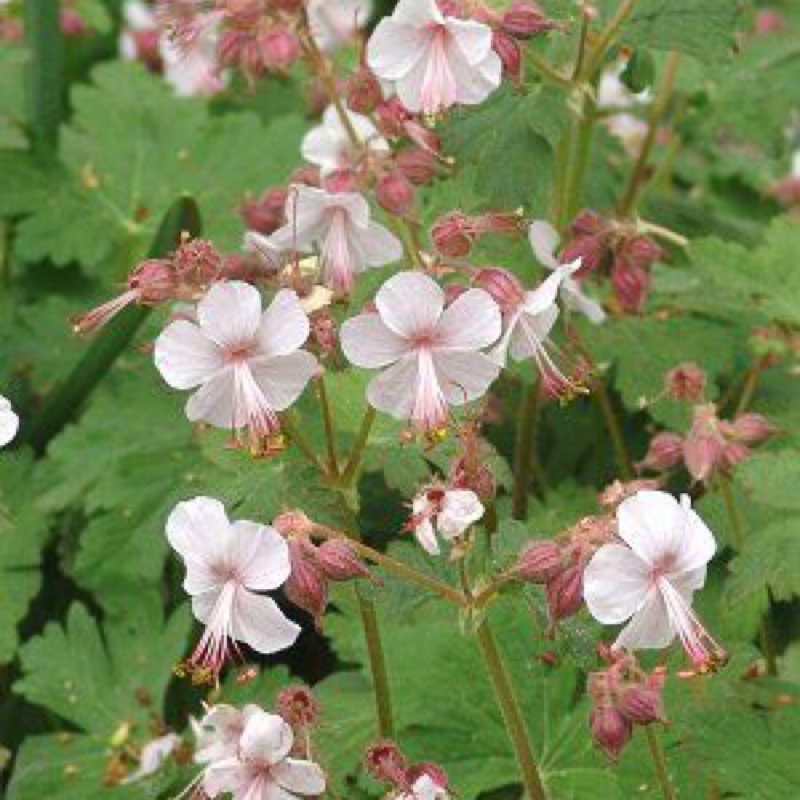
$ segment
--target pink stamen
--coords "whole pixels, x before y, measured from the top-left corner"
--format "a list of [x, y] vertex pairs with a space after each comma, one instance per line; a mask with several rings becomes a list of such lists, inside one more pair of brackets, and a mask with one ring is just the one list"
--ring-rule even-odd
[[347, 213], [344, 209], [338, 208], [332, 211], [330, 218], [330, 225], [323, 244], [321, 257], [324, 278], [327, 285], [335, 291], [344, 292], [349, 292], [353, 285], [354, 279], [353, 259], [347, 230], [349, 221]]
[[236, 649], [232, 628], [233, 608], [235, 603], [238, 584], [232, 580], [225, 584], [217, 600], [206, 624], [206, 628], [189, 661], [192, 667], [201, 670], [206, 670], [216, 679], [229, 656], [231, 645]]
[[280, 423], [276, 413], [269, 403], [253, 375], [249, 365], [245, 360], [240, 360], [233, 363], [234, 377], [234, 397], [232, 426], [236, 431], [246, 426], [249, 430], [252, 444], [256, 446], [262, 441], [276, 434], [280, 429]]

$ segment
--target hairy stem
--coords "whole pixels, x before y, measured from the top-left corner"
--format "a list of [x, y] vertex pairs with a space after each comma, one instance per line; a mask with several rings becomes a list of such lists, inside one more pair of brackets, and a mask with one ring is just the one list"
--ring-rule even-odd
[[328, 458], [328, 466], [329, 472], [332, 477], [336, 477], [339, 471], [335, 437], [335, 430], [333, 416], [327, 392], [324, 375], [321, 375], [317, 382], [318, 395], [323, 417]]
[[566, 189], [564, 199], [562, 215], [562, 225], [566, 224], [575, 214], [581, 206], [586, 173], [589, 165], [596, 115], [596, 104], [594, 86], [591, 91], [584, 91], [579, 117], [574, 121], [571, 137], [572, 144], [569, 167], [566, 179]]
[[376, 412], [371, 406], [367, 406], [355, 444], [346, 464], [341, 474], [341, 484], [343, 488], [347, 488], [351, 486], [357, 474], [376, 416]]
[[664, 800], [675, 800], [676, 796], [671, 784], [668, 774], [665, 757], [660, 743], [655, 732], [653, 725], [647, 725], [644, 729], [659, 785]]
[[514, 750], [527, 800], [546, 800], [545, 789], [535, 759], [528, 731], [507, 669], [503, 661], [488, 620], [484, 620], [476, 633], [482, 657], [491, 681], [505, 724], [508, 736]]

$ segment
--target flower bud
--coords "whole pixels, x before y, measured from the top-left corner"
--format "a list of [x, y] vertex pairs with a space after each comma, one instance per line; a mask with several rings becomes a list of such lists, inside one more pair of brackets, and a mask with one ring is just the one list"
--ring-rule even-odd
[[723, 444], [717, 437], [697, 434], [690, 433], [684, 444], [684, 461], [689, 474], [697, 481], [705, 481], [720, 462], [722, 458]]
[[610, 226], [602, 217], [590, 210], [582, 210], [575, 218], [571, 224], [569, 234], [560, 258], [562, 263], [570, 263], [580, 258], [582, 262], [581, 270], [575, 275], [582, 277], [601, 267], [609, 252], [608, 245]]
[[282, 536], [286, 537], [293, 536], [306, 537], [310, 536], [314, 529], [314, 524], [306, 514], [299, 510], [292, 510], [279, 513], [274, 519], [272, 525]]
[[398, 169], [380, 177], [375, 188], [377, 202], [383, 209], [395, 216], [407, 216], [414, 207], [415, 197], [415, 191], [413, 185]]
[[496, 496], [497, 486], [495, 478], [490, 467], [482, 462], [475, 465], [469, 463], [469, 459], [463, 456], [453, 463], [450, 475], [450, 483], [453, 488], [470, 489], [485, 504], [491, 501]]
[[581, 608], [583, 601], [583, 569], [579, 566], [572, 566], [555, 575], [547, 584], [547, 597], [551, 620], [555, 623], [576, 613]]
[[367, 68], [363, 66], [349, 79], [347, 86], [347, 105], [355, 112], [368, 115], [374, 111], [383, 98], [381, 86], [374, 74]]
[[492, 47], [499, 57], [502, 65], [503, 74], [512, 80], [516, 82], [520, 80], [522, 72], [522, 55], [520, 45], [516, 40], [506, 33], [502, 31], [494, 30], [492, 36]]
[[296, 539], [290, 539], [288, 543], [291, 568], [291, 573], [284, 585], [284, 591], [286, 596], [290, 601], [310, 614], [318, 625], [324, 613], [327, 603], [327, 582], [321, 570], [317, 567], [314, 552], [315, 548], [312, 544]]
[[336, 322], [330, 314], [326, 310], [321, 310], [311, 316], [311, 336], [313, 341], [319, 348], [323, 355], [330, 355], [337, 351], [339, 343], [339, 337]]
[[407, 775], [408, 767], [406, 759], [397, 745], [393, 741], [385, 740], [369, 746], [366, 750], [364, 756], [364, 764], [367, 771], [375, 780], [391, 784], [399, 788], [408, 788], [409, 784]]
[[604, 705], [593, 710], [591, 714], [590, 727], [592, 738], [610, 760], [616, 761], [632, 735], [632, 724], [615, 708], [609, 705]]
[[443, 256], [454, 258], [466, 257], [471, 251], [476, 235], [475, 231], [470, 219], [460, 211], [453, 211], [437, 219], [431, 230], [431, 237], [435, 248]]
[[265, 65], [270, 69], [281, 72], [285, 72], [299, 59], [301, 52], [299, 40], [292, 30], [285, 26], [276, 26], [266, 33], [260, 40], [262, 55]]
[[769, 9], [759, 9], [756, 14], [755, 23], [755, 27], [756, 33], [763, 35], [778, 32], [786, 27], [786, 19], [777, 11]]
[[379, 103], [376, 109], [376, 114], [378, 121], [378, 127], [386, 136], [393, 137], [402, 137], [405, 133], [405, 125], [410, 116], [408, 112], [397, 97], [394, 97]]
[[501, 24], [504, 31], [509, 35], [517, 39], [527, 40], [539, 34], [552, 30], [555, 26], [554, 22], [546, 18], [537, 6], [525, 3], [516, 3], [503, 15]]
[[631, 267], [637, 267], [647, 270], [655, 261], [664, 257], [664, 250], [650, 237], [640, 235], [624, 238], [616, 253], [618, 259]]
[[555, 541], [549, 540], [533, 541], [525, 546], [520, 553], [516, 562], [509, 572], [514, 577], [520, 580], [536, 583], [546, 583], [554, 578], [562, 568], [562, 555], [561, 550]]
[[177, 278], [181, 283], [196, 287], [204, 287], [218, 279], [223, 272], [223, 259], [221, 255], [210, 241], [203, 239], [195, 239], [180, 245], [173, 258], [173, 264]]
[[647, 452], [643, 460], [639, 462], [638, 467], [658, 471], [665, 470], [677, 465], [683, 459], [683, 439], [680, 435], [669, 432], [662, 432], [652, 438]]
[[478, 270], [473, 279], [473, 284], [489, 293], [499, 306], [503, 314], [512, 314], [524, 300], [525, 290], [518, 278], [510, 272], [501, 268], [490, 267]]
[[747, 444], [758, 444], [768, 439], [777, 434], [778, 429], [773, 425], [762, 415], [749, 412], [741, 414], [735, 418], [729, 427], [730, 432], [733, 437]]
[[418, 186], [427, 184], [435, 177], [438, 171], [438, 166], [435, 156], [429, 151], [419, 147], [409, 147], [399, 152], [395, 158], [395, 166], [411, 183]]
[[649, 272], [641, 266], [632, 266], [617, 258], [612, 269], [611, 278], [615, 295], [625, 313], [637, 313], [641, 312], [648, 294], [651, 282]]
[[328, 579], [335, 581], [345, 581], [359, 577], [364, 577], [375, 580], [366, 566], [360, 558], [352, 544], [344, 538], [325, 540], [316, 550], [316, 563]]
[[745, 444], [735, 441], [730, 441], [723, 444], [720, 460], [720, 466], [727, 470], [735, 466], [744, 462], [750, 455], [750, 450]]
[[316, 724], [319, 718], [319, 704], [311, 690], [307, 687], [302, 685], [296, 685], [283, 688], [276, 695], [276, 710], [279, 715], [294, 728], [308, 729]]
[[286, 188], [280, 187], [269, 190], [258, 199], [250, 197], [245, 199], [240, 207], [240, 214], [248, 230], [252, 230], [265, 235], [269, 235], [282, 226], [285, 220], [285, 209], [288, 192]]
[[688, 362], [680, 365], [667, 373], [665, 377], [665, 392], [671, 399], [695, 403], [702, 399], [706, 386], [706, 374], [696, 363]]
[[653, 688], [637, 685], [632, 685], [621, 691], [617, 703], [617, 708], [623, 716], [633, 723], [645, 725], [655, 722], [663, 722], [665, 718], [661, 694]]

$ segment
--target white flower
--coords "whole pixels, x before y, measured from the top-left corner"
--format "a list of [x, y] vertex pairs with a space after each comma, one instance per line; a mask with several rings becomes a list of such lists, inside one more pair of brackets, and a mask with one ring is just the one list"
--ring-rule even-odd
[[155, 346], [155, 363], [166, 382], [175, 389], [198, 389], [187, 402], [186, 412], [190, 421], [204, 421], [217, 427], [238, 430], [248, 427], [254, 445], [278, 432], [280, 426], [277, 414], [294, 403], [318, 368], [317, 360], [309, 353], [300, 349], [308, 337], [311, 326], [296, 294], [289, 290], [280, 290], [263, 314], [261, 296], [255, 288], [243, 282], [233, 281], [214, 284], [197, 306], [197, 323], [187, 320], [173, 321], [157, 339]]
[[12, 408], [11, 404], [5, 396], [0, 395], [0, 447], [3, 447], [11, 442], [16, 435], [19, 427], [19, 418]]
[[[560, 267], [555, 254], [560, 242], [559, 234], [552, 225], [545, 221], [539, 220], [533, 222], [529, 227], [529, 241], [535, 256], [540, 263], [548, 269], [555, 271]], [[561, 293], [566, 304], [571, 308], [583, 314], [593, 323], [600, 324], [605, 320], [606, 314], [601, 305], [583, 293], [579, 282], [570, 276], [565, 276], [561, 284]]]
[[428, 774], [423, 774], [413, 784], [410, 792], [405, 792], [399, 795], [395, 800], [448, 800], [449, 796], [445, 788], [440, 787]]
[[168, 33], [163, 33], [159, 41], [159, 51], [163, 65], [164, 77], [172, 86], [178, 96], [208, 96], [218, 93], [225, 87], [226, 79], [219, 72], [217, 60], [217, 48], [221, 18], [219, 13], [212, 11], [197, 16], [192, 35], [179, 42], [174, 40]]
[[[370, 219], [370, 209], [366, 200], [358, 193], [342, 193], [330, 194], [324, 190], [305, 186], [296, 186], [290, 191], [286, 211], [287, 224], [267, 238], [270, 246], [281, 251], [294, 251], [309, 253], [318, 248], [320, 252], [323, 283], [335, 291], [348, 292], [352, 287], [356, 274], [368, 268], [382, 266], [401, 259], [403, 252], [401, 242], [388, 230]], [[253, 234], [250, 239], [253, 246], [261, 239]]]
[[621, 62], [603, 72], [598, 88], [597, 97], [598, 108], [605, 110], [612, 110], [620, 112], [605, 117], [604, 121], [610, 132], [620, 140], [628, 153], [635, 156], [639, 149], [648, 129], [647, 123], [633, 114], [627, 112], [623, 109], [632, 109], [636, 106], [650, 101], [651, 93], [646, 90], [638, 94], [631, 93], [620, 78], [626, 64]]
[[458, 103], [471, 105], [483, 102], [500, 84], [502, 68], [500, 58], [492, 48], [492, 31], [488, 26], [478, 22], [442, 15], [435, 0], [400, 0], [391, 16], [382, 20], [369, 40], [367, 48], [367, 62], [377, 76], [393, 85], [401, 102], [412, 112], [438, 113]]
[[192, 599], [192, 610], [197, 619], [206, 625], [205, 631], [189, 661], [189, 667], [216, 677], [228, 657], [232, 641], [243, 641], [258, 652], [267, 654], [286, 649], [294, 643], [301, 628], [286, 618], [273, 599], [257, 593], [278, 589], [287, 579], [291, 572], [288, 544], [274, 528], [247, 521], [229, 522], [222, 503], [206, 496], [177, 504], [168, 519], [166, 529], [168, 541], [185, 561], [186, 575], [183, 586]]
[[615, 649], [658, 649], [668, 646], [677, 635], [696, 666], [706, 670], [724, 657], [723, 651], [711, 638], [691, 609], [692, 595], [704, 585], [707, 566], [716, 549], [714, 535], [691, 508], [689, 498], [684, 495], [679, 502], [669, 494], [658, 491], [642, 491], [620, 503], [617, 513], [618, 533], [624, 543], [606, 544], [594, 554], [584, 573], [584, 596], [590, 613], [602, 624], [617, 624], [630, 620], [613, 645]]
[[[305, 160], [321, 168], [323, 175], [354, 167], [362, 156], [361, 149], [354, 144], [335, 106], [329, 106], [323, 114], [322, 123], [312, 128], [304, 137], [301, 144], [301, 154]], [[379, 133], [369, 118], [348, 109], [346, 113], [359, 140], [373, 153], [388, 153], [390, 149], [388, 143]]]
[[362, 314], [345, 322], [341, 329], [341, 344], [346, 357], [355, 365], [371, 369], [388, 368], [370, 382], [367, 393], [369, 404], [402, 420], [409, 420], [428, 432], [441, 427], [448, 419], [450, 406], [462, 405], [483, 395], [499, 373], [499, 365], [481, 351], [497, 339], [501, 330], [501, 312], [488, 293], [480, 289], [467, 290], [445, 309], [445, 293], [434, 280], [419, 272], [401, 272], [384, 283], [375, 298], [377, 313]]
[[372, 0], [308, 0], [308, 12], [309, 24], [312, 34], [317, 44], [322, 50], [329, 51], [351, 40], [359, 30], [365, 26], [372, 12]]
[[279, 716], [265, 712], [257, 707], [250, 707], [245, 713], [246, 720], [236, 756], [213, 763], [206, 768], [203, 783], [204, 791], [212, 798], [223, 792], [231, 792], [235, 800], [292, 800], [296, 798], [317, 797], [325, 791], [326, 783], [324, 774], [318, 765], [310, 761], [289, 758], [294, 741], [291, 727]]
[[180, 739], [174, 732], [149, 741], [141, 750], [138, 767], [125, 777], [122, 783], [127, 784], [137, 782], [156, 773], [167, 759], [181, 743]]
[[475, 523], [482, 518], [485, 510], [477, 495], [470, 490], [460, 489], [443, 490], [434, 488], [424, 491], [415, 498], [412, 504], [411, 527], [418, 542], [430, 555], [440, 555], [440, 550], [437, 532], [445, 541], [451, 541], [461, 536]]

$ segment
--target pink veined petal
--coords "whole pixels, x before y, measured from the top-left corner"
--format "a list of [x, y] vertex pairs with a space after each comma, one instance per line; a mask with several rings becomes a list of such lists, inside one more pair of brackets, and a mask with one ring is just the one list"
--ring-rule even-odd
[[440, 382], [436, 364], [430, 351], [426, 349], [420, 349], [417, 354], [417, 376], [414, 400], [410, 418], [418, 426], [424, 430], [430, 431], [440, 427], [446, 423], [449, 415], [449, 411], [446, 398]]
[[528, 237], [530, 245], [537, 260], [544, 266], [551, 270], [556, 270], [558, 263], [555, 254], [560, 242], [559, 234], [549, 222], [542, 220], [536, 220], [530, 224], [528, 231]]
[[254, 340], [261, 318], [262, 305], [260, 292], [251, 285], [240, 281], [214, 283], [197, 305], [197, 312], [200, 328], [205, 335], [222, 347], [236, 347], [248, 344]]
[[584, 598], [591, 615], [602, 624], [618, 624], [632, 617], [641, 607], [652, 588], [651, 569], [629, 548], [623, 545], [610, 543], [602, 546], [594, 555], [586, 567], [584, 573]]
[[567, 278], [562, 285], [562, 295], [565, 301], [566, 305], [584, 315], [594, 324], [601, 324], [606, 318], [606, 314], [601, 304], [588, 296], [582, 290], [579, 282], [571, 278]]
[[287, 580], [291, 572], [288, 543], [273, 527], [242, 520], [233, 523], [228, 564], [236, 569], [241, 583], [248, 589], [255, 592], [275, 590]]
[[377, 26], [367, 45], [367, 62], [370, 68], [381, 79], [391, 81], [399, 80], [412, 70], [424, 53], [427, 44], [428, 34], [423, 30], [400, 23], [391, 18], [384, 18]]
[[305, 389], [308, 383], [320, 370], [320, 366], [315, 356], [303, 349], [287, 355], [255, 360], [250, 365], [253, 376], [269, 406], [276, 411], [282, 411], [294, 404]]
[[632, 651], [643, 649], [660, 649], [666, 647], [673, 641], [676, 632], [672, 624], [660, 592], [654, 586], [648, 593], [641, 606], [618, 636], [613, 646], [615, 650], [622, 648]]
[[436, 329], [436, 351], [448, 349], [478, 350], [488, 346], [497, 340], [501, 333], [502, 325], [501, 313], [497, 304], [488, 293], [481, 289], [469, 289], [454, 300], [443, 312]]
[[237, 593], [234, 606], [233, 627], [234, 638], [247, 644], [255, 650], [263, 654], [269, 654], [286, 649], [294, 644], [301, 630], [300, 626], [289, 620], [271, 598], [251, 593], [241, 588]]
[[178, 503], [171, 512], [166, 523], [166, 536], [173, 549], [185, 560], [195, 566], [202, 566], [208, 569], [219, 559], [220, 553], [224, 553], [228, 546], [232, 535], [230, 523], [223, 504], [216, 499], [204, 496], [199, 496], [189, 500]]
[[453, 47], [457, 49], [467, 65], [474, 68], [484, 62], [492, 50], [492, 32], [488, 25], [472, 20], [464, 20], [452, 17], [447, 19], [446, 25], [448, 29]]
[[483, 396], [500, 372], [500, 365], [489, 356], [479, 352], [466, 352], [434, 350], [433, 357], [438, 383], [448, 404], [455, 406], [459, 406]]
[[432, 114], [437, 113], [450, 107], [458, 101], [458, 83], [454, 69], [457, 65], [457, 59], [451, 58], [450, 47], [450, 35], [447, 29], [443, 26], [435, 30], [430, 39], [426, 56], [405, 79], [398, 83], [398, 94], [404, 103], [403, 93], [407, 91], [407, 83], [412, 80], [419, 83], [419, 110]]
[[259, 354], [270, 356], [287, 355], [299, 349], [307, 340], [310, 329], [310, 323], [296, 293], [292, 290], [284, 289], [278, 292], [262, 316], [258, 330]]
[[367, 390], [367, 398], [370, 405], [401, 420], [410, 420], [414, 406], [418, 376], [418, 366], [416, 353], [412, 353], [406, 355], [396, 363], [374, 378], [370, 383]]
[[193, 422], [202, 421], [219, 428], [243, 427], [245, 420], [236, 420], [234, 410], [234, 397], [235, 387], [233, 366], [229, 365], [207, 382], [190, 397], [186, 405], [187, 418]]
[[294, 741], [292, 729], [280, 716], [262, 711], [252, 713], [246, 724], [240, 742], [240, 749], [243, 760], [257, 762], [264, 762], [270, 765], [276, 765], [283, 761], [291, 751]]
[[422, 548], [431, 555], [440, 555], [440, 549], [437, 537], [430, 519], [426, 518], [414, 527], [414, 534], [417, 541]]
[[211, 798], [215, 798], [223, 792], [235, 793], [243, 784], [246, 779], [247, 768], [237, 757], [230, 757], [208, 765], [204, 771], [202, 784], [204, 792]]
[[209, 380], [224, 367], [223, 353], [218, 345], [213, 341], [195, 324], [187, 320], [179, 320], [172, 323], [160, 334], [155, 343], [154, 358], [156, 367], [168, 385], [176, 389], [191, 389]]
[[357, 253], [351, 245], [351, 227], [347, 211], [341, 208], [329, 210], [329, 226], [321, 242], [320, 254], [324, 284], [335, 291], [349, 292], [353, 285], [356, 273], [362, 270], [363, 266], [357, 257]]
[[418, 27], [425, 27], [432, 23], [441, 24], [445, 19], [438, 7], [436, 0], [400, 0], [393, 11], [392, 18], [400, 23]]
[[343, 322], [340, 333], [340, 340], [343, 351], [348, 361], [357, 366], [367, 368], [381, 368], [393, 363], [403, 357], [410, 349], [409, 343], [388, 328], [377, 313], [365, 313]]
[[287, 758], [282, 763], [275, 765], [272, 771], [273, 778], [284, 788], [292, 792], [299, 793], [306, 796], [316, 796], [325, 791], [326, 784], [325, 775], [318, 765], [309, 761]]
[[340, 210], [344, 213], [348, 226], [364, 230], [368, 226], [370, 219], [370, 208], [368, 202], [361, 194], [354, 192], [343, 192], [339, 193], [327, 194], [326, 199], [328, 214]]
[[431, 278], [419, 272], [405, 271], [397, 274], [386, 281], [376, 295], [375, 303], [382, 320], [396, 335], [412, 340], [420, 335], [432, 335], [444, 308], [444, 293], [439, 285]]
[[448, 60], [456, 85], [456, 102], [467, 105], [474, 105], [482, 103], [489, 95], [499, 87], [502, 76], [502, 63], [495, 50], [490, 50], [482, 60], [474, 65], [469, 63], [452, 40], [448, 44]]
[[309, 252], [315, 242], [319, 241], [328, 228], [327, 209], [327, 193], [322, 190], [302, 185], [295, 185], [290, 188], [286, 204], [285, 213], [287, 224], [272, 234], [268, 239], [274, 247], [283, 251]]
[[403, 251], [402, 244], [398, 238], [385, 227], [375, 222], [370, 222], [365, 230], [354, 232], [351, 238], [359, 253], [359, 261], [366, 266], [379, 267], [398, 261], [403, 257]]

